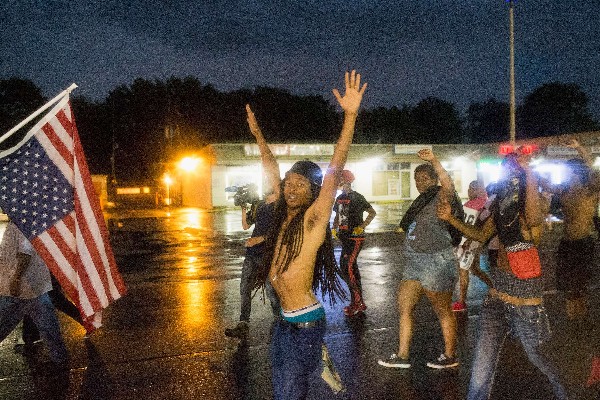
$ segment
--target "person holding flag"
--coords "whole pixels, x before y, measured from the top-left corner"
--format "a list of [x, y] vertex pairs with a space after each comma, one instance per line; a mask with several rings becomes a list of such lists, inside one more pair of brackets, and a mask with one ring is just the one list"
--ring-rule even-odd
[[15, 328], [24, 316], [30, 317], [48, 348], [50, 357], [53, 364], [57, 369], [67, 369], [69, 357], [65, 344], [61, 335], [59, 322], [55, 313], [53, 305], [48, 294], [52, 289], [50, 274], [42, 259], [14, 223], [10, 220], [0, 243], [0, 342], [4, 340]]
[[0, 143], [4, 142], [14, 133], [52, 106], [52, 110], [42, 117], [15, 145], [0, 150], [0, 207], [29, 242], [58, 281], [68, 297], [73, 300], [81, 314], [86, 330], [90, 332], [101, 326], [101, 312], [111, 303], [125, 294], [126, 288], [118, 270], [108, 238], [108, 232], [86, 162], [69, 100], [69, 94], [77, 85], [72, 85], [1, 137]]

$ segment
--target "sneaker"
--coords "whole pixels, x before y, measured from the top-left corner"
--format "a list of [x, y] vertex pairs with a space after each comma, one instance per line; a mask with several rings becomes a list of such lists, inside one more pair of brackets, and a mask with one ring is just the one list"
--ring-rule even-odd
[[235, 337], [241, 339], [246, 339], [248, 332], [249, 329], [248, 324], [246, 321], [240, 321], [236, 326], [235, 328], [229, 328], [225, 329], [225, 335], [228, 337]]
[[396, 354], [392, 354], [391, 356], [386, 359], [382, 360], [378, 360], [378, 364], [385, 367], [392, 368], [399, 368], [406, 369], [411, 367], [410, 361], [407, 359], [402, 358], [397, 356]]
[[461, 301], [457, 301], [452, 304], [452, 310], [455, 312], [462, 312], [467, 311], [467, 307], [465, 303]]
[[428, 361], [427, 366], [434, 369], [441, 369], [457, 367], [459, 364], [457, 358], [453, 357], [448, 357], [443, 353], [433, 362], [429, 362]]

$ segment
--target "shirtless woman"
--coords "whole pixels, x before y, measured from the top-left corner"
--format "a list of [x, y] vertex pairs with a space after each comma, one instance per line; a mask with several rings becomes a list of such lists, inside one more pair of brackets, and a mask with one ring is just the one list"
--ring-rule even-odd
[[[354, 71], [345, 75], [345, 93], [342, 97], [336, 88], [332, 91], [344, 112], [344, 124], [332, 158], [324, 177], [319, 166], [309, 161], [297, 161], [286, 174], [282, 183], [280, 196], [275, 206], [274, 219], [266, 240], [265, 262], [255, 270], [254, 287], [261, 287], [268, 278], [280, 299], [283, 318], [276, 323], [272, 333], [271, 347], [272, 376], [275, 399], [304, 399], [308, 391], [310, 374], [318, 367], [321, 357], [321, 347], [325, 331], [325, 313], [314, 292], [320, 286], [323, 294], [333, 295], [342, 291], [337, 276], [338, 271], [333, 252], [329, 222], [335, 197], [354, 132], [355, 123], [366, 84], [361, 87], [359, 74]], [[251, 129], [260, 148], [264, 168], [268, 171], [278, 170], [278, 164], [259, 130]], [[252, 129], [254, 117], [248, 106], [248, 119]], [[273, 188], [280, 182], [272, 182]]]

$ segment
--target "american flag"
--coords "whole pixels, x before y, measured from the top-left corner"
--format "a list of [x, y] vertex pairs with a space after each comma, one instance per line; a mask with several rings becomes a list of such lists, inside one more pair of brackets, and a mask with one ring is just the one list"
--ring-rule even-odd
[[16, 146], [0, 152], [0, 207], [26, 236], [43, 259], [66, 293], [78, 306], [88, 331], [101, 326], [101, 311], [113, 301], [125, 294], [126, 288], [120, 275], [109, 243], [107, 230], [97, 195], [93, 186], [69, 102], [69, 96], [65, 95], [58, 104], [35, 125]]

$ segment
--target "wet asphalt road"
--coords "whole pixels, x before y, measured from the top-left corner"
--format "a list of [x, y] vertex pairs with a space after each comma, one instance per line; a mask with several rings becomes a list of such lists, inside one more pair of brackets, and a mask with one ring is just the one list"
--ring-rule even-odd
[[[244, 252], [243, 243], [250, 233], [242, 230], [239, 210], [207, 212], [194, 209], [113, 212], [109, 217], [111, 238], [119, 267], [128, 286], [128, 294], [110, 307], [104, 314], [104, 327], [93, 334], [91, 340], [83, 340], [84, 330], [61, 313], [63, 333], [72, 357], [70, 370], [60, 374], [50, 373], [43, 364], [47, 357], [43, 348], [26, 357], [14, 349], [18, 330], [0, 344], [0, 399], [271, 399], [271, 390], [268, 345], [271, 322], [270, 306], [256, 296], [253, 303], [249, 340], [245, 344], [223, 336], [223, 329], [236, 323], [239, 313], [239, 279]], [[369, 307], [364, 317], [349, 319], [342, 315], [343, 303], [326, 307], [328, 325], [326, 339], [331, 355], [347, 388], [345, 393], [334, 395], [316, 374], [310, 390], [309, 399], [464, 399], [469, 375], [471, 353], [476, 335], [478, 307], [484, 294], [483, 286], [475, 281], [469, 294], [470, 315], [459, 318], [461, 367], [454, 371], [431, 371], [424, 364], [442, 351], [442, 339], [437, 321], [427, 301], [422, 301], [416, 309], [417, 321], [411, 356], [414, 367], [407, 371], [388, 370], [377, 365], [377, 359], [393, 353], [397, 346], [396, 288], [404, 264], [394, 229], [402, 210], [398, 205], [377, 205], [378, 216], [369, 229], [370, 233], [359, 258], [366, 302]], [[583, 388], [593, 345], [597, 344], [600, 315], [600, 297], [594, 289], [590, 323], [575, 330], [566, 325], [560, 296], [553, 291], [553, 261], [551, 256], [560, 230], [560, 226], [546, 236], [542, 256], [547, 273], [547, 307], [552, 317], [556, 337], [546, 349], [559, 362], [566, 381], [578, 399], [598, 399], [597, 391]], [[503, 353], [492, 399], [552, 399], [551, 392], [543, 376], [530, 366], [518, 345], [509, 340]], [[597, 273], [593, 283], [600, 282]]]

